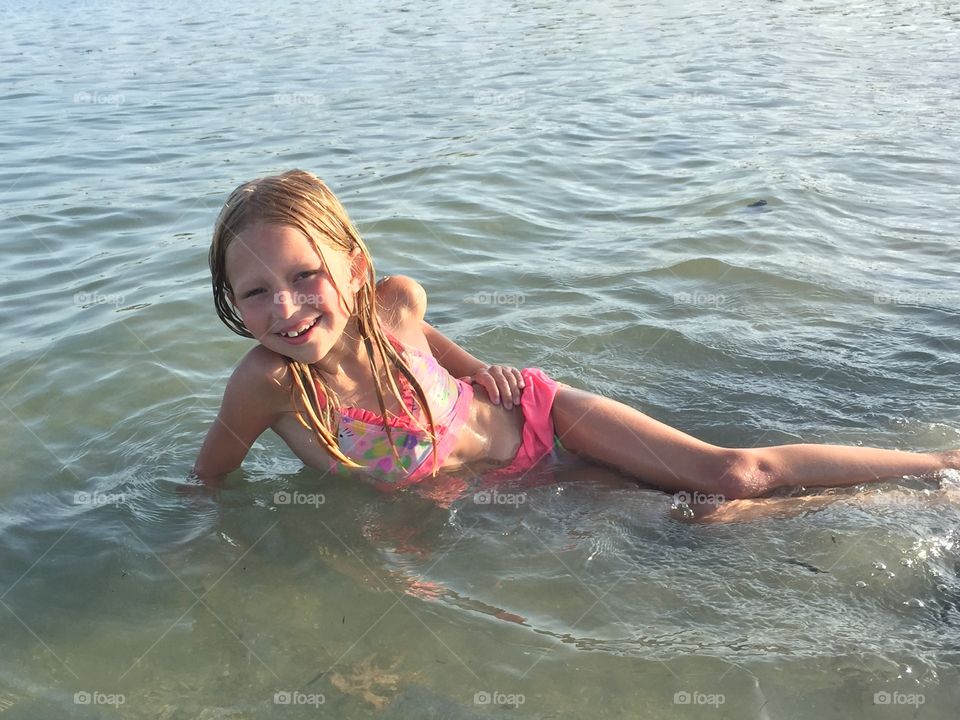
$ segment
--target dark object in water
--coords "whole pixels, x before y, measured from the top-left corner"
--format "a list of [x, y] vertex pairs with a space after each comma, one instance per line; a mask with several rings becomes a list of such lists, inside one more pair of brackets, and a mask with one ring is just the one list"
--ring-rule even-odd
[[767, 201], [762, 199], [748, 205], [747, 207], [751, 208], [755, 208], [762, 207], [767, 205]]
[[821, 569], [811, 564], [804, 561], [792, 558], [786, 558], [785, 562], [799, 566], [818, 574], [829, 574], [829, 571]]

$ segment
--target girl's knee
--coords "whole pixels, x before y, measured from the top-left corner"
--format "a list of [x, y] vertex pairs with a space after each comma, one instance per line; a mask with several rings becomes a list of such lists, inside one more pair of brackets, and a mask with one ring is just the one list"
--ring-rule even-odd
[[769, 491], [773, 485], [772, 469], [754, 448], [738, 448], [732, 449], [722, 448], [718, 454], [718, 468], [717, 492], [728, 499], [740, 499], [757, 497]]

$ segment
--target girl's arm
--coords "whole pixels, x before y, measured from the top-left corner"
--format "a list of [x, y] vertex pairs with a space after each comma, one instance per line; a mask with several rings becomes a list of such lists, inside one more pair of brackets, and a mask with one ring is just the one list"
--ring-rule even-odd
[[421, 328], [436, 359], [453, 377], [468, 377], [485, 389], [492, 403], [501, 404], [509, 410], [520, 403], [520, 397], [525, 384], [520, 370], [512, 367], [497, 364], [488, 366], [424, 321], [421, 321]]
[[282, 411], [286, 397], [275, 378], [286, 369], [283, 359], [259, 345], [243, 358], [228, 381], [218, 415], [208, 431], [194, 466], [192, 473], [205, 482], [210, 483], [239, 468], [253, 443], [265, 430], [272, 426]]
[[434, 328], [424, 320], [427, 303], [426, 293], [420, 284], [407, 276], [398, 275], [383, 277], [377, 284], [377, 296], [378, 312], [382, 321], [419, 347], [423, 339], [435, 358], [452, 376], [460, 378], [468, 377], [485, 389], [491, 401], [496, 405], [502, 401], [505, 408], [510, 409], [519, 402], [524, 383], [520, 371], [511, 367], [500, 365], [490, 365], [478, 359]]
[[479, 370], [486, 369], [488, 365], [475, 357], [439, 331], [424, 320], [420, 320], [421, 329], [425, 336], [432, 353], [439, 363], [454, 377], [473, 377]]

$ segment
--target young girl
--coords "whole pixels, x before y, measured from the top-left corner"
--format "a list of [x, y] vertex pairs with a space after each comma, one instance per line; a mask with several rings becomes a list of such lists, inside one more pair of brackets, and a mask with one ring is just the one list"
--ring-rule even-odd
[[615, 401], [555, 382], [539, 369], [519, 369], [482, 362], [424, 321], [426, 298], [423, 288], [411, 278], [395, 276], [377, 282], [369, 252], [339, 201], [322, 181], [306, 171], [295, 170], [242, 184], [229, 197], [216, 222], [209, 258], [217, 314], [232, 331], [259, 342], [239, 363], [227, 385], [220, 411], [204, 442], [193, 471], [199, 478], [210, 481], [238, 468], [253, 442], [270, 427], [308, 467], [341, 473], [360, 468], [381, 487], [400, 488], [461, 465], [498, 466], [497, 475], [519, 475], [553, 454], [556, 442], [575, 454], [615, 467], [645, 483], [671, 492], [685, 490], [731, 498], [756, 497], [779, 487], [848, 485], [960, 467], [960, 451], [917, 453], [860, 447], [808, 444], [732, 449], [708, 444]]

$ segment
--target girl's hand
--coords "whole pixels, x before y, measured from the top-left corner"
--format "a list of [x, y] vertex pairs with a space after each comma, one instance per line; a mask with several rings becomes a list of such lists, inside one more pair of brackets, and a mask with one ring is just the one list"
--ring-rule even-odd
[[520, 370], [512, 367], [500, 365], [491, 365], [477, 371], [471, 381], [480, 385], [486, 390], [491, 401], [495, 404], [502, 403], [504, 408], [509, 410], [519, 403], [522, 390], [525, 386]]

